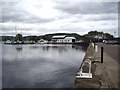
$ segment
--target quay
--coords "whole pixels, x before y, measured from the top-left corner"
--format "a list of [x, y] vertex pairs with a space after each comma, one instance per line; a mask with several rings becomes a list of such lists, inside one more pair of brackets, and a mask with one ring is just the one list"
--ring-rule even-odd
[[[87, 67], [88, 69], [88, 65], [85, 65], [83, 68], [83, 64], [87, 59], [91, 60], [91, 68], [92, 78], [77, 78], [76, 76], [74, 84], [74, 88], [95, 88], [100, 89], [104, 88], [108, 90], [110, 89], [114, 89], [119, 88], [119, 85], [120, 83], [118, 79], [119, 79], [119, 72], [118, 74], [119, 70], [118, 55], [118, 50], [117, 50], [119, 46], [120, 45], [112, 45], [112, 46], [108, 44], [98, 43], [97, 42], [98, 49], [97, 47], [97, 51], [96, 51], [93, 43], [90, 43], [85, 56], [81, 65], [80, 66], [79, 71], [80, 71], [82, 67], [83, 72], [88, 72]], [[101, 63], [101, 47], [103, 47], [103, 63]]]

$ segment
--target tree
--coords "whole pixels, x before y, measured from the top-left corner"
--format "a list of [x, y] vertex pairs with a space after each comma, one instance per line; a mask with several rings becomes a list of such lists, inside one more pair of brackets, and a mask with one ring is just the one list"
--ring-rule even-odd
[[23, 34], [18, 34], [15, 36], [15, 40], [18, 41], [22, 41], [23, 40], [22, 35]]
[[89, 34], [88, 35], [94, 36], [92, 35], [96, 35], [100, 32], [95, 31], [91, 31], [87, 33]]
[[113, 39], [114, 37], [114, 36], [107, 33], [105, 33], [104, 36], [108, 39]]
[[89, 31], [87, 35], [92, 37], [99, 36], [104, 37], [102, 38], [112, 39], [113, 37], [114, 36], [108, 33], [101, 32], [95, 31], [90, 31], [90, 33]]

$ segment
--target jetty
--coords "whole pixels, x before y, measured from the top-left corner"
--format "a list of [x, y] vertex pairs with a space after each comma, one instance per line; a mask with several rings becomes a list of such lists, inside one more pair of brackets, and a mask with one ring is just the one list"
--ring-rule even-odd
[[[84, 58], [82, 64], [81, 64], [79, 69], [76, 75], [75, 81], [74, 84], [74, 88], [93, 88], [102, 89], [104, 88], [108, 90], [113, 89], [119, 88], [119, 83], [118, 78], [119, 80], [118, 72], [119, 68], [118, 67], [119, 63], [108, 55], [107, 53], [103, 51], [105, 47], [102, 46], [102, 44], [97, 44], [97, 45], [91, 42], [89, 45]], [[88, 60], [92, 61], [90, 62], [91, 66], [91, 70], [89, 67], [89, 64], [84, 63], [88, 61]], [[87, 77], [83, 74], [87, 72]], [[82, 69], [82, 73], [81, 71]]]

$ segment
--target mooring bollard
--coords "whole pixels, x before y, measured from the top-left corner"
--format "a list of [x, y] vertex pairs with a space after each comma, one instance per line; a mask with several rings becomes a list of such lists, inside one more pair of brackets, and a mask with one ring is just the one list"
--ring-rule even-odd
[[103, 63], [103, 47], [101, 47], [101, 63]]
[[94, 47], [96, 53], [98, 51], [98, 47], [96, 43]]
[[95, 45], [96, 45], [94, 42], [94, 48], [95, 50]]
[[94, 43], [92, 41], [92, 45], [94, 48]]

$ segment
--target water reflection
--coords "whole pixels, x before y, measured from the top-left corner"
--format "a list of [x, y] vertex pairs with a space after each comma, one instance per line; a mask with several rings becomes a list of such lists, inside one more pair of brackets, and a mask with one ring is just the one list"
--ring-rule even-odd
[[82, 50], [82, 48], [70, 45], [50, 45], [52, 44], [46, 45], [41, 45], [37, 44], [39, 45], [3, 45], [3, 58], [2, 56], [3, 64], [3, 87], [10, 88], [10, 87], [17, 88], [28, 88], [26, 87], [33, 88], [42, 88], [49, 87], [55, 88], [55, 87], [59, 88], [68, 87], [72, 87], [74, 82], [75, 76], [80, 64], [82, 61], [85, 54], [85, 51]]
[[22, 51], [22, 45], [18, 45], [17, 44], [16, 49], [18, 52], [21, 51]]

